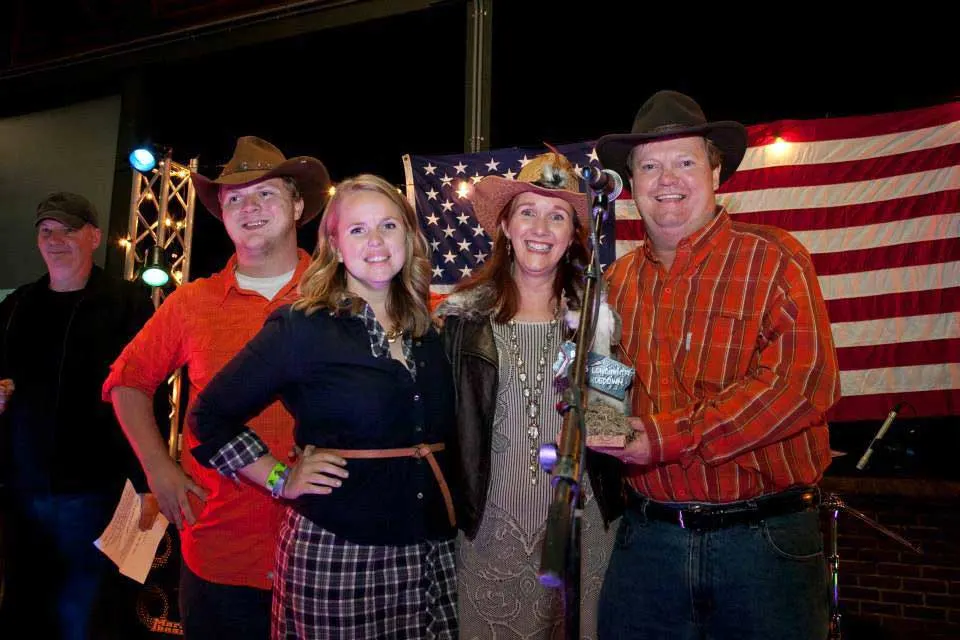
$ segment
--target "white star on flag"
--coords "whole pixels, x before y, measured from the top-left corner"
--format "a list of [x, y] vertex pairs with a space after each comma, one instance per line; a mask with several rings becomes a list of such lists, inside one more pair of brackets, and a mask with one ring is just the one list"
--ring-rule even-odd
[[429, 200], [436, 200], [437, 196], [438, 196], [438, 192], [433, 189], [428, 190], [426, 194]]
[[498, 167], [500, 163], [491, 158], [489, 162], [485, 165], [488, 169], [488, 172], [492, 172], [497, 171]]
[[437, 167], [428, 162], [428, 164], [424, 166], [424, 171], [426, 175], [434, 175], [434, 173]]
[[458, 174], [466, 172], [464, 171], [469, 167], [461, 162], [456, 165], [454, 165], [457, 173]]

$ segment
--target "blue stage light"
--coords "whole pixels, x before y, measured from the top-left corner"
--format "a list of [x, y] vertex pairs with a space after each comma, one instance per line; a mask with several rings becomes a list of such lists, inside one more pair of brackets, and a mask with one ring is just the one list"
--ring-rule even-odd
[[132, 167], [138, 171], [146, 173], [152, 170], [156, 165], [156, 154], [150, 149], [146, 147], [139, 147], [131, 152], [129, 156], [129, 161]]

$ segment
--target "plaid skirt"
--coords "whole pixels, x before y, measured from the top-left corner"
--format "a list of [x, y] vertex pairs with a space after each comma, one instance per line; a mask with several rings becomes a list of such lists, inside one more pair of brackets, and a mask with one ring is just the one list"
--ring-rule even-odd
[[280, 530], [272, 608], [272, 640], [298, 639], [303, 640], [421, 639], [456, 640], [458, 635], [457, 598], [454, 540], [397, 546], [381, 545], [359, 545], [344, 540], [321, 528], [289, 507]]

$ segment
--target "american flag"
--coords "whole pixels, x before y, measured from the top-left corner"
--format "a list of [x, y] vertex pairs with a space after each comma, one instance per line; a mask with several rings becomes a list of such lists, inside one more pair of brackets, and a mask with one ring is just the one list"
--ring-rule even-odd
[[[960, 112], [960, 101], [928, 108], [866, 116], [809, 120], [782, 120], [748, 127], [749, 148], [738, 170], [720, 189], [719, 198], [736, 220], [777, 226], [792, 232], [811, 253], [828, 309], [841, 370], [842, 398], [827, 417], [836, 422], [882, 419], [897, 402], [908, 403], [904, 415], [939, 416], [960, 414]], [[487, 174], [515, 175], [522, 161], [543, 151], [507, 149], [484, 153], [436, 157], [404, 156], [409, 197], [415, 201], [423, 230], [433, 249], [434, 283], [440, 291], [471, 272], [489, 253], [489, 239], [476, 231], [468, 204], [455, 193], [459, 186]], [[616, 258], [634, 249], [643, 226], [628, 192], [617, 201], [615, 230], [605, 229], [605, 243], [614, 237]], [[597, 161], [591, 142], [558, 148], [580, 166]]]

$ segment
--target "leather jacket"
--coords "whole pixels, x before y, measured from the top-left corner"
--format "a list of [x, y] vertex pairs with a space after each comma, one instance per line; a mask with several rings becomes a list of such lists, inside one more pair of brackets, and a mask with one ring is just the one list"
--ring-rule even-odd
[[[452, 458], [457, 494], [456, 499], [458, 526], [470, 540], [475, 537], [484, 511], [490, 480], [491, 450], [499, 380], [498, 356], [490, 315], [470, 304], [460, 305], [449, 299], [438, 308], [438, 315], [443, 317], [442, 338], [445, 350], [451, 362], [455, 383], [457, 437]], [[623, 499], [621, 463], [614, 458], [587, 450], [585, 468], [600, 510], [607, 526], [623, 512]]]

